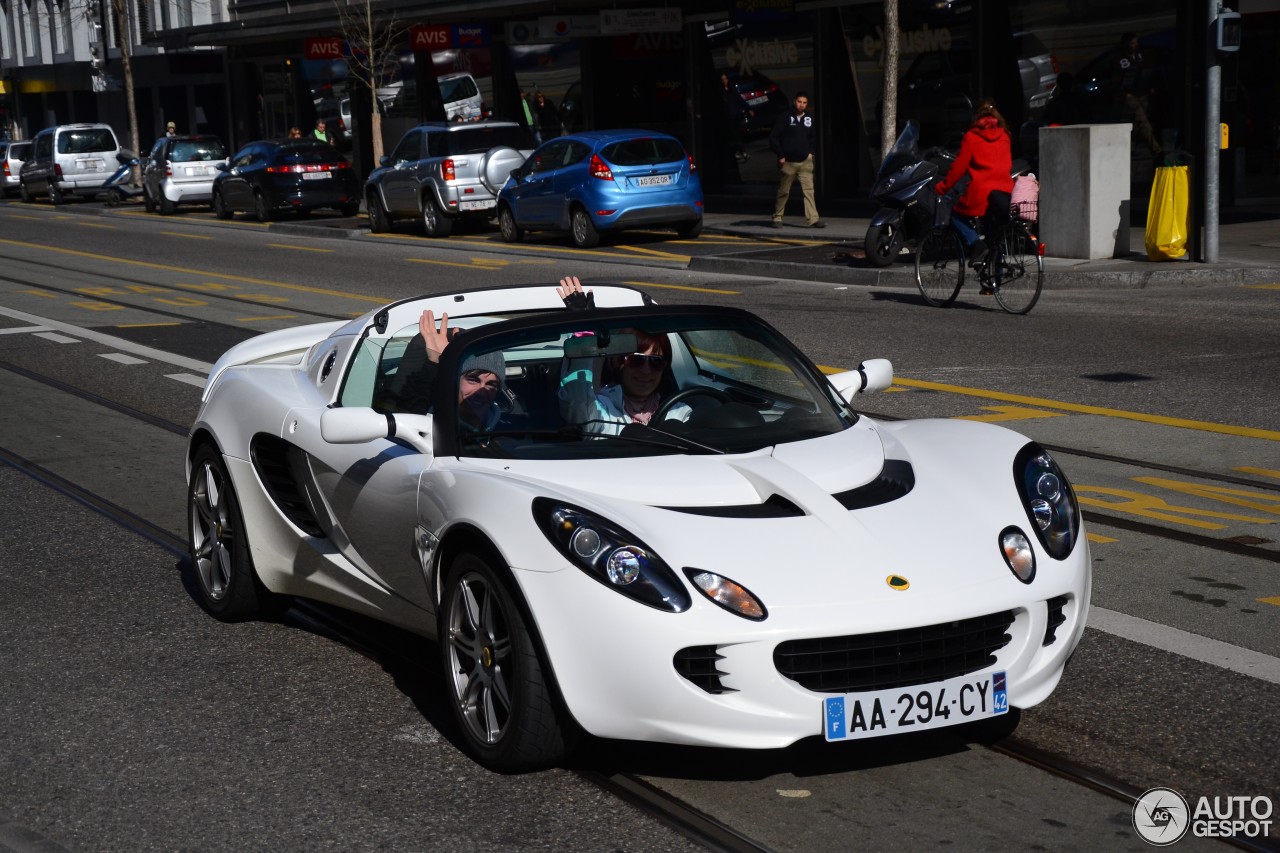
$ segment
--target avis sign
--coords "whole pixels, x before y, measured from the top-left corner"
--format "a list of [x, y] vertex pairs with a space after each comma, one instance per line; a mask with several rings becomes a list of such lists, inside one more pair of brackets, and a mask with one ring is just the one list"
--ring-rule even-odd
[[307, 38], [305, 42], [305, 58], [309, 60], [330, 60], [343, 58], [343, 40], [339, 37], [326, 37], [324, 38]]
[[488, 28], [483, 25], [419, 25], [410, 28], [409, 35], [410, 50], [425, 51], [454, 48], [480, 48], [489, 46]]

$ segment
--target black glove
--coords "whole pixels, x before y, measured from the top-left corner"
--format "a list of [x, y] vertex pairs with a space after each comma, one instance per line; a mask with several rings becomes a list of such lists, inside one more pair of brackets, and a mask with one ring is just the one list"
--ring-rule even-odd
[[564, 303], [567, 308], [571, 310], [585, 310], [594, 309], [594, 292], [576, 291], [563, 298]]

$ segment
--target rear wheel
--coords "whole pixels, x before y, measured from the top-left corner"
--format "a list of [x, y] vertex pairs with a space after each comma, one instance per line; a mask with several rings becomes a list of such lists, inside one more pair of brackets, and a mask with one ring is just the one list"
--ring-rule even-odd
[[268, 222], [272, 220], [274, 214], [268, 204], [264, 193], [259, 191], [254, 193], [254, 207], [256, 218], [261, 222]]
[[876, 267], [887, 267], [895, 261], [900, 252], [903, 242], [901, 227], [892, 222], [869, 226], [864, 242], [865, 253], [868, 260]]
[[359, 202], [353, 202], [341, 206], [340, 212], [343, 217], [350, 218], [357, 216], [359, 212]]
[[215, 189], [213, 193], [212, 207], [215, 217], [221, 220], [227, 220], [232, 218], [234, 213], [226, 204], [225, 200], [221, 191]]
[[479, 762], [492, 769], [507, 771], [542, 766], [561, 760], [569, 749], [556, 697], [545, 676], [543, 663], [520, 609], [504, 579], [482, 556], [463, 552], [454, 559], [447, 573], [440, 609], [439, 644], [450, 704], [468, 750]]
[[367, 197], [366, 202], [367, 211], [370, 222], [370, 232], [375, 233], [384, 233], [392, 230], [392, 224], [389, 214], [382, 205], [376, 192], [370, 192]]
[[431, 195], [426, 195], [422, 201], [422, 218], [425, 232], [427, 236], [432, 237], [444, 238], [449, 236], [453, 231], [454, 220], [444, 213]]
[[699, 219], [689, 222], [684, 222], [677, 224], [675, 229], [678, 237], [681, 239], [696, 239], [702, 233], [703, 221], [700, 217]]
[[220, 453], [213, 446], [204, 446], [194, 456], [188, 494], [189, 550], [202, 605], [215, 617], [224, 621], [243, 621], [270, 614], [282, 604], [281, 600], [262, 586], [256, 575], [238, 500]]
[[517, 224], [512, 210], [509, 206], [505, 205], [499, 209], [498, 218], [498, 222], [501, 235], [504, 241], [510, 243], [515, 243], [522, 240], [524, 232]]
[[50, 181], [48, 185], [48, 194], [51, 205], [58, 206], [65, 204], [68, 200], [62, 190], [57, 186], [55, 182]]
[[915, 266], [917, 283], [922, 296], [928, 304], [938, 307], [948, 307], [954, 302], [964, 282], [966, 256], [959, 235], [948, 225], [931, 229], [922, 240], [916, 256]]
[[115, 207], [119, 206], [123, 203], [124, 198], [120, 190], [113, 186], [106, 194], [106, 204], [111, 207]]
[[176, 211], [177, 205], [166, 197], [162, 195], [158, 203], [159, 214], [167, 216], [171, 215]]
[[594, 248], [600, 243], [600, 235], [586, 210], [581, 207], [575, 207], [571, 215], [571, 234], [573, 242], [578, 248]]
[[1020, 223], [1010, 224], [1009, 233], [997, 251], [997, 255], [991, 265], [996, 302], [1007, 312], [1013, 314], [1024, 314], [1030, 311], [1038, 300], [1043, 284], [1044, 264], [1036, 238]]

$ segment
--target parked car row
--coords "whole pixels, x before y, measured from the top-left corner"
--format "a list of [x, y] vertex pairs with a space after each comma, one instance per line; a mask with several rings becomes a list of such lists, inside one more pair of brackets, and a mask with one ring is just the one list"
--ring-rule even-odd
[[526, 231], [567, 232], [578, 248], [597, 246], [603, 233], [638, 227], [674, 228], [682, 239], [697, 237], [702, 228], [703, 194], [695, 163], [678, 139], [665, 134], [634, 130], [590, 131], [553, 138], [535, 149], [527, 129], [512, 122], [486, 121], [463, 124], [428, 122], [411, 129], [366, 181], [365, 200], [372, 232], [389, 231], [396, 220], [420, 218], [428, 236], [448, 237], [457, 223], [496, 216], [504, 241], [519, 242]]
[[[530, 131], [515, 122], [486, 121], [428, 122], [411, 128], [361, 187], [354, 170], [336, 147], [313, 138], [251, 141], [230, 156], [219, 138], [206, 135], [167, 136], [157, 141], [141, 163], [143, 200], [147, 211], [171, 215], [179, 205], [209, 205], [220, 220], [240, 212], [250, 212], [262, 221], [328, 207], [348, 217], [357, 215], [363, 197], [372, 232], [388, 232], [398, 220], [418, 219], [429, 237], [447, 237], [460, 222], [497, 220], [503, 240], [518, 243], [528, 231], [566, 232], [579, 249], [597, 246], [604, 233], [639, 227], [673, 228], [682, 239], [696, 238], [702, 229], [703, 194], [696, 164], [679, 140], [666, 134], [637, 130], [588, 131], [555, 138], [535, 148]], [[25, 202], [45, 194], [55, 206], [75, 196], [99, 195], [117, 163], [129, 163], [134, 154], [122, 151], [108, 125], [66, 125], [41, 131], [32, 141], [30, 157], [19, 166], [16, 184]], [[5, 190], [9, 189], [10, 153], [5, 152]]]

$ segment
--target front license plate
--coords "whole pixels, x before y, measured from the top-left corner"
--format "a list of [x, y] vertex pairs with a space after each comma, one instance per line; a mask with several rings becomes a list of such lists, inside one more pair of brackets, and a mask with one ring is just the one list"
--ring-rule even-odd
[[1008, 702], [1005, 671], [957, 677], [943, 681], [909, 687], [849, 694], [823, 699], [823, 724], [826, 741], [859, 739], [956, 725], [1008, 713]]
[[472, 200], [468, 201], [461, 201], [459, 204], [459, 210], [476, 210], [493, 208], [496, 204], [496, 200]]
[[672, 182], [672, 175], [668, 174], [663, 175], [645, 176], [634, 179], [635, 185], [643, 187], [652, 186], [659, 186], [670, 185]]
[[314, 180], [331, 179], [331, 173], [327, 172], [305, 172], [302, 176], [304, 180]]

